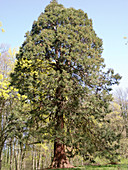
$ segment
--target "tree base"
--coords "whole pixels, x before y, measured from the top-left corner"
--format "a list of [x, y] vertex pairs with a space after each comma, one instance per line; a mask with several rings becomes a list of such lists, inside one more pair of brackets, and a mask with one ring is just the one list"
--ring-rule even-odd
[[63, 159], [60, 161], [59, 161], [55, 159], [54, 159], [52, 163], [52, 164], [51, 168], [55, 169], [60, 168], [74, 168], [74, 166], [70, 164], [68, 160], [66, 159], [67, 160]]
[[69, 162], [66, 156], [66, 154], [64, 144], [62, 144], [57, 141], [57, 142], [54, 143], [54, 157], [51, 167], [51, 168], [55, 169], [54, 168], [56, 169], [57, 168], [73, 168], [73, 167]]

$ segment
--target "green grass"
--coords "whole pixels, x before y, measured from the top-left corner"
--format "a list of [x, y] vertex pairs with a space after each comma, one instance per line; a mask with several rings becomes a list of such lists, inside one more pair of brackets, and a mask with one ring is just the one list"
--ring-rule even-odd
[[56, 169], [59, 170], [94, 170], [92, 169], [99, 170], [128, 170], [128, 164], [120, 164], [118, 165], [99, 165], [95, 166], [91, 165], [87, 165], [83, 167], [70, 168], [64, 169]]
[[88, 165], [88, 166], [81, 167], [81, 170], [83, 169], [84, 170], [84, 169], [87, 170], [93, 170], [91, 169], [100, 170], [127, 170], [128, 169], [128, 165], [124, 164], [125, 165], [108, 165], [94, 166], [89, 165], [91, 166]]
[[113, 164], [109, 164], [109, 162], [104, 159], [100, 160], [102, 159], [97, 158], [96, 161], [98, 164], [96, 165], [86, 165], [74, 168], [56, 169], [59, 170], [128, 170], [128, 159], [124, 158], [126, 159], [120, 159], [120, 163], [119, 161], [118, 164], [112, 165]]

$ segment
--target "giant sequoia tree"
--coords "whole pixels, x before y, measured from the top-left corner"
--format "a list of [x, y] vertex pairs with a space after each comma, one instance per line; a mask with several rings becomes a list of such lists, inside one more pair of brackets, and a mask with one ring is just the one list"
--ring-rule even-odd
[[[26, 33], [26, 38], [21, 47], [17, 56], [17, 63], [13, 74], [11, 74], [12, 80], [12, 85], [18, 88], [20, 93], [27, 96], [27, 102], [31, 103], [31, 107], [30, 116], [27, 124], [36, 126], [38, 132], [42, 133], [42, 138], [50, 140], [54, 142], [54, 157], [52, 165], [54, 167], [70, 167], [69, 163], [66, 156], [67, 151], [68, 156], [72, 156], [76, 153], [78, 153], [83, 146], [87, 147], [87, 143], [94, 148], [101, 148], [105, 145], [99, 136], [99, 131], [96, 131], [104, 116], [108, 111], [108, 106], [112, 96], [109, 94], [112, 85], [117, 83], [120, 78], [118, 74], [114, 75], [113, 69], [109, 69], [106, 73], [104, 70], [105, 65], [104, 60], [101, 56], [103, 50], [102, 47], [102, 40], [98, 38], [92, 26], [92, 20], [88, 18], [87, 14], [80, 10], [76, 10], [73, 8], [67, 8], [53, 0], [45, 9], [45, 10], [39, 17], [37, 21], [34, 21], [31, 31]], [[104, 144], [100, 147], [99, 147], [99, 143]]]

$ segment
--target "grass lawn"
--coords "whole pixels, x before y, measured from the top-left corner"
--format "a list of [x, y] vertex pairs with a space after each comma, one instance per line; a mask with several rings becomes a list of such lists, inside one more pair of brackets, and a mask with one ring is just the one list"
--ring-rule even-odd
[[118, 165], [101, 165], [95, 166], [91, 165], [87, 165], [83, 167], [70, 168], [64, 169], [56, 169], [59, 170], [94, 170], [92, 169], [99, 170], [128, 170], [128, 164], [120, 164]]
[[94, 170], [92, 169], [97, 170], [128, 170], [128, 159], [121, 159], [119, 163], [118, 161], [118, 164], [115, 165], [107, 164], [107, 162], [102, 160], [100, 163], [100, 159], [98, 159], [98, 161], [100, 165], [87, 165], [79, 167], [74, 168], [60, 169], [56, 169], [59, 170]]
[[[87, 165], [89, 166], [80, 167], [79, 170], [85, 170], [83, 169], [88, 170], [94, 169], [97, 170], [110, 170], [108, 169], [113, 170], [128, 170], [128, 165], [124, 164], [125, 165], [107, 165], [95, 166]], [[78, 169], [77, 167], [76, 169]]]

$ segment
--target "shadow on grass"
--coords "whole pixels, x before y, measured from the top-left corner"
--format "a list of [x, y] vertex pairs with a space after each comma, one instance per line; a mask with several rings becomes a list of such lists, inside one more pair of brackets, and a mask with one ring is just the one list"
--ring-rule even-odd
[[[93, 170], [91, 169], [100, 170], [128, 170], [128, 164], [120, 164], [116, 165], [88, 165], [81, 167], [72, 168], [68, 168], [56, 169], [57, 170]], [[51, 170], [53, 169], [48, 169]]]
[[81, 170], [85, 170], [83, 169], [88, 170], [94, 169], [99, 170], [128, 170], [128, 164], [119, 164], [117, 165], [94, 165], [96, 166], [92, 165], [88, 165], [83, 167], [80, 167]]

